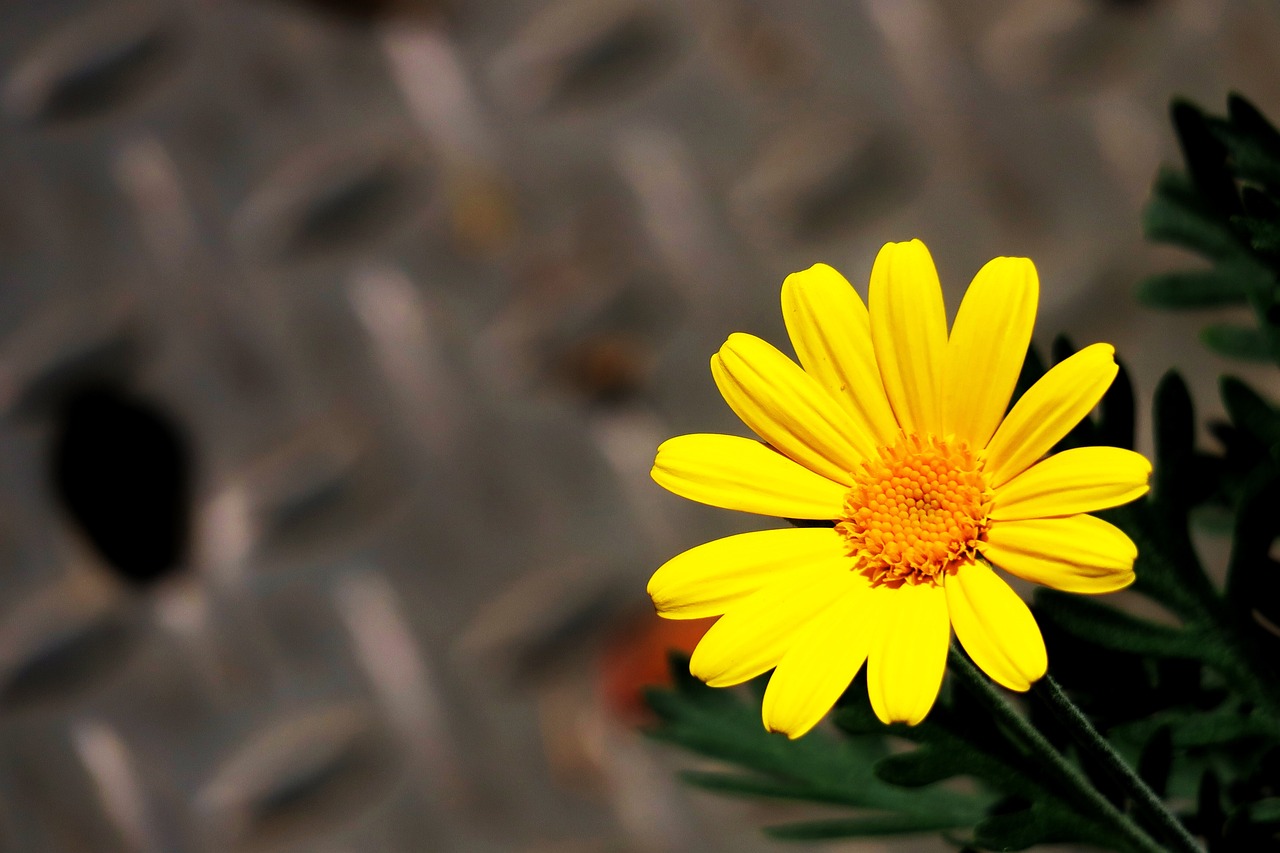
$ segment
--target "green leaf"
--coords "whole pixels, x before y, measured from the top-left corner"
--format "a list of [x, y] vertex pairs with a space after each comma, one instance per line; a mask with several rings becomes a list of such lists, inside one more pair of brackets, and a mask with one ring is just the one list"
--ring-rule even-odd
[[1136, 417], [1136, 403], [1133, 385], [1127, 368], [1124, 363], [1117, 360], [1118, 371], [1115, 379], [1105, 393], [1100, 403], [1094, 438], [1097, 444], [1133, 450], [1135, 445]]
[[1189, 481], [1191, 473], [1190, 465], [1194, 455], [1194, 411], [1189, 392], [1184, 381], [1176, 371], [1171, 371], [1162, 378], [1155, 391], [1154, 404], [1155, 432], [1155, 474], [1152, 492], [1156, 502], [1168, 508], [1188, 508], [1192, 502], [1193, 486]]
[[1280, 823], [1280, 798], [1272, 797], [1249, 805], [1250, 818], [1256, 823]]
[[962, 748], [953, 750], [924, 745], [910, 751], [887, 756], [879, 761], [874, 768], [877, 777], [892, 784], [906, 788], [922, 787], [960, 775], [976, 775], [977, 769], [989, 766], [989, 759], [975, 750]]
[[[995, 790], [1007, 792], [1025, 792], [1028, 788], [1024, 778], [1027, 768], [1021, 764], [1020, 751], [1009, 752], [1009, 742], [965, 691], [948, 690], [924, 722], [916, 726], [894, 725], [887, 732], [921, 744], [914, 749], [881, 757], [872, 770], [880, 780], [902, 787], [917, 788], [960, 775], [981, 780]], [[838, 712], [836, 722], [843, 730], [863, 723], [863, 703], [869, 711], [869, 700], [851, 704]], [[1047, 791], [1033, 784], [1033, 789], [1047, 795]]]
[[1220, 380], [1220, 391], [1224, 406], [1234, 426], [1242, 430], [1260, 444], [1269, 449], [1280, 445], [1280, 413], [1243, 381], [1233, 376], [1223, 376]]
[[1173, 657], [1201, 660], [1212, 651], [1212, 644], [1199, 632], [1188, 628], [1176, 629], [1150, 622], [1088, 599], [1041, 588], [1036, 591], [1036, 610], [1039, 617], [1070, 633], [1102, 647], [1142, 655], [1161, 657]]
[[1269, 157], [1280, 162], [1280, 133], [1268, 119], [1249, 101], [1236, 91], [1228, 94], [1228, 116], [1230, 123], [1255, 140], [1267, 150]]
[[1246, 185], [1241, 188], [1241, 198], [1244, 215], [1252, 217], [1275, 220], [1280, 217], [1280, 207], [1275, 200], [1264, 191], [1253, 186]]
[[[867, 699], [862, 696], [857, 700], [837, 705], [833, 717], [835, 723], [842, 730], [852, 735], [885, 734], [897, 727], [887, 727], [876, 715]], [[892, 734], [899, 734], [896, 730]]]
[[1166, 725], [1158, 728], [1145, 744], [1138, 760], [1137, 773], [1158, 797], [1164, 798], [1167, 794], [1173, 759], [1173, 741], [1170, 727]]
[[1171, 104], [1171, 117], [1187, 169], [1198, 194], [1214, 211], [1226, 214], [1238, 213], [1240, 206], [1235, 181], [1227, 166], [1227, 148], [1212, 130], [1208, 119], [1200, 109], [1189, 102], [1178, 99]]
[[852, 806], [912, 814], [936, 811], [957, 820], [964, 815], [971, 823], [980, 817], [987, 798], [942, 789], [929, 791], [927, 796], [881, 782], [872, 771], [873, 764], [885, 754], [882, 738], [834, 738], [824, 731], [814, 731], [795, 741], [763, 729], [758, 702], [748, 705], [732, 690], [709, 687], [688, 674], [687, 658], [672, 656], [672, 670], [676, 680], [675, 689], [653, 689], [646, 696], [661, 720], [647, 735], [759, 775], [694, 775], [690, 781], [703, 787], [718, 785], [742, 794], [754, 784], [757, 793]]
[[1173, 747], [1181, 751], [1194, 750], [1263, 741], [1276, 736], [1274, 725], [1269, 721], [1252, 714], [1229, 708], [1209, 711], [1171, 710], [1158, 713], [1148, 718], [1116, 727], [1112, 732], [1115, 739], [1126, 741], [1151, 739], [1160, 729], [1167, 729]]
[[1215, 260], [1237, 259], [1243, 255], [1244, 247], [1235, 233], [1219, 213], [1204, 203], [1186, 175], [1170, 170], [1162, 170], [1157, 178], [1151, 199], [1143, 213], [1143, 228], [1149, 239], [1181, 246]]
[[1271, 354], [1267, 338], [1264, 334], [1253, 328], [1234, 324], [1220, 323], [1207, 326], [1200, 334], [1201, 341], [1212, 350], [1225, 357], [1252, 362], [1267, 362], [1271, 360]]
[[1248, 714], [1239, 711], [1219, 710], [1209, 712], [1189, 714], [1175, 724], [1171, 730], [1175, 747], [1182, 749], [1192, 749], [1276, 739], [1277, 730], [1274, 722], [1255, 714]]
[[1213, 269], [1160, 274], [1147, 278], [1138, 289], [1138, 300], [1149, 306], [1170, 309], [1200, 309], [1247, 303], [1249, 282], [1240, 270], [1240, 265], [1223, 264]]
[[944, 815], [903, 815], [888, 814], [846, 819], [837, 819], [785, 824], [766, 827], [764, 832], [774, 839], [792, 841], [811, 841], [863, 837], [879, 837], [929, 833], [970, 826], [971, 822], [957, 822]]
[[[1189, 514], [1186, 507], [1149, 500], [1097, 513], [1101, 517], [1119, 526], [1130, 537], [1139, 551], [1134, 567], [1135, 579], [1133, 589], [1152, 598], [1188, 622], [1200, 620], [1207, 604], [1216, 598], [1216, 593], [1205, 575], [1191, 541]], [[1170, 479], [1169, 470], [1165, 468], [1165, 480]], [[1192, 483], [1187, 486], [1188, 490], [1195, 487]]]
[[1280, 224], [1272, 220], [1258, 217], [1241, 215], [1232, 217], [1230, 221], [1237, 229], [1246, 236], [1249, 246], [1256, 252], [1267, 255], [1273, 255], [1280, 254]]
[[[692, 786], [722, 794], [737, 796], [755, 796], [772, 798], [814, 801], [814, 793], [809, 787], [800, 785], [793, 781], [774, 777], [734, 773], [702, 771], [683, 771], [679, 774], [682, 781]], [[844, 803], [842, 798], [833, 802]]]
[[1269, 187], [1280, 187], [1280, 135], [1261, 113], [1244, 98], [1234, 94], [1228, 98], [1228, 120], [1215, 123], [1212, 129], [1216, 137], [1225, 144], [1231, 155], [1235, 174], [1242, 179], [1257, 182]]
[[1222, 803], [1221, 784], [1217, 773], [1212, 770], [1206, 770], [1202, 775], [1196, 798], [1197, 807], [1195, 821], [1198, 835], [1204, 838], [1211, 850], [1216, 848], [1221, 836], [1223, 825], [1226, 819], [1226, 811]]
[[1227, 599], [1236, 606], [1246, 626], [1252, 622], [1247, 616], [1256, 608], [1275, 616], [1276, 603], [1280, 598], [1280, 564], [1270, 556], [1272, 545], [1280, 535], [1280, 472], [1263, 468], [1250, 484], [1238, 510], [1225, 587]]
[[[1081, 837], [1082, 825], [1077, 815], [1062, 809], [1036, 803], [1024, 809], [991, 816], [979, 823], [974, 830], [974, 841], [978, 846], [989, 849], [1006, 851], [1023, 850], [1038, 845], [1084, 840], [1103, 841], [1097, 837]], [[1110, 849], [1125, 849], [1117, 844]]]

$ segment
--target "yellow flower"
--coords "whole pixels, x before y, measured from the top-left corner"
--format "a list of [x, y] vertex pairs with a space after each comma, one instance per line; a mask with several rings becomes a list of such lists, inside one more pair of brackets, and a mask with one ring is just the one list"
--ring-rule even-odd
[[822, 264], [788, 277], [781, 292], [785, 323], [803, 369], [768, 343], [749, 334], [733, 333], [711, 362], [712, 376], [729, 406], [762, 441], [711, 433], [675, 437], [660, 445], [651, 476], [677, 495], [713, 506], [786, 518], [832, 521], [834, 526], [774, 529], [727, 537], [683, 552], [657, 570], [647, 588], [660, 614], [674, 620], [721, 616], [698, 645], [689, 663], [693, 674], [714, 686], [733, 686], [773, 669], [762, 707], [765, 727], [798, 738], [826, 714], [866, 661], [870, 702], [881, 721], [919, 723], [933, 706], [944, 672], [952, 628], [974, 663], [1007, 689], [1026, 691], [1048, 668], [1043, 638], [1026, 604], [990, 566], [1032, 582], [1078, 593], [1108, 593], [1132, 583], [1136, 547], [1119, 528], [1085, 513], [1125, 503], [1147, 492], [1150, 464], [1137, 452], [1107, 447], [1078, 448], [1040, 459], [1098, 403], [1118, 371], [1110, 344], [1093, 344], [1052, 368], [1005, 414], [1033, 331], [1039, 280], [1030, 260], [998, 257], [977, 272], [948, 334], [943, 297], [931, 255], [919, 240], [885, 245], [873, 265], [867, 306], [840, 273]]

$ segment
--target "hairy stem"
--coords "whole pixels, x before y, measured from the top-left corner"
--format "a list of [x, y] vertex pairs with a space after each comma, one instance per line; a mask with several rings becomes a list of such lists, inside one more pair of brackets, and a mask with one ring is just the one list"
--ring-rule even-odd
[[[949, 668], [988, 710], [997, 721], [1016, 734], [1037, 761], [1045, 765], [1063, 783], [1073, 790], [1081, 802], [1087, 804], [1105, 824], [1110, 825], [1128, 841], [1132, 849], [1146, 853], [1166, 853], [1166, 849], [1101, 794], [1084, 774], [1053, 747], [1039, 730], [1014, 708], [954, 643], [949, 653]], [[1194, 853], [1202, 853], [1198, 847], [1193, 847]]]
[[1047, 675], [1033, 687], [1032, 695], [1045, 704], [1069, 732], [1079, 748], [1097, 761], [1113, 778], [1146, 819], [1146, 823], [1170, 849], [1190, 853], [1203, 853], [1203, 849], [1156, 794], [1102, 736], [1051, 676]]

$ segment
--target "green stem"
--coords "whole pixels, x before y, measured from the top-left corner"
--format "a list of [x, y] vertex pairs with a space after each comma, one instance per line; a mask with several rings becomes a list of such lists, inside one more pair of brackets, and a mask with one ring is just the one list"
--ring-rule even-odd
[[1150, 827], [1157, 830], [1160, 837], [1171, 849], [1189, 853], [1203, 853], [1203, 849], [1175, 816], [1155, 793], [1101, 735], [1051, 676], [1047, 675], [1033, 687], [1032, 695], [1046, 704], [1056, 717], [1068, 730], [1079, 748], [1097, 761], [1111, 775], [1146, 818]]
[[999, 722], [1017, 734], [1035, 757], [1046, 765], [1108, 824], [1120, 833], [1135, 849], [1148, 853], [1166, 853], [1165, 849], [1100, 793], [1080, 770], [1066, 760], [1028, 720], [1018, 712], [954, 643], [949, 652], [949, 664], [952, 671]]

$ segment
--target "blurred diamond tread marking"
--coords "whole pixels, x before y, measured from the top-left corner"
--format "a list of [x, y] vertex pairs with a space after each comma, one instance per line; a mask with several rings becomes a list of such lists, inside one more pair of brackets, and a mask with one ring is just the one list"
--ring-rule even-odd
[[304, 260], [366, 246], [402, 222], [426, 202], [425, 170], [420, 154], [386, 140], [376, 138], [301, 152], [284, 163], [260, 185], [241, 211], [237, 226], [239, 236], [257, 256], [271, 263]]
[[347, 703], [286, 716], [268, 724], [231, 749], [198, 794], [199, 807], [218, 827], [230, 849], [250, 850], [277, 843], [284, 837], [313, 837], [327, 825], [340, 824], [376, 798], [381, 788], [387, 784], [391, 757], [368, 707]]
[[497, 82], [515, 104], [528, 111], [554, 111], [603, 105], [640, 89], [674, 62], [680, 52], [680, 35], [663, 4], [625, 0], [557, 0], [538, 11], [513, 42], [499, 56], [494, 71]]
[[73, 569], [65, 578], [8, 605], [0, 616], [0, 712], [46, 709], [82, 697], [85, 691], [117, 671], [145, 638], [145, 629], [126, 594], [99, 569]]
[[24, 121], [36, 125], [56, 125], [81, 119], [101, 117], [142, 97], [173, 71], [183, 54], [183, 36], [174, 14], [161, 3], [122, 3], [97, 8], [45, 36], [20, 58], [4, 83], [3, 98], [10, 113]]

